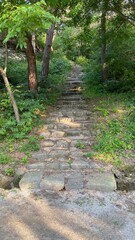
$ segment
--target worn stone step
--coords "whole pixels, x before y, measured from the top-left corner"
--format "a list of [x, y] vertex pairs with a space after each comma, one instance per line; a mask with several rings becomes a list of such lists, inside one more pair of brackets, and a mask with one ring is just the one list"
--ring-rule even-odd
[[75, 122], [71, 122], [67, 123], [63, 124], [65, 123], [61, 124], [63, 123], [51, 124], [49, 124], [45, 126], [47, 130], [62, 130], [64, 131], [70, 129], [76, 130], [77, 129], [81, 129], [81, 131], [86, 130], [88, 129], [89, 125], [80, 124]]
[[67, 172], [68, 174], [72, 171], [78, 170], [76, 171], [82, 170], [80, 171], [85, 170], [98, 169], [98, 165], [93, 162], [88, 161], [81, 159], [83, 160], [77, 160], [71, 161], [71, 162], [67, 160], [63, 161], [52, 161], [54, 162], [48, 161], [44, 161], [44, 162], [28, 164], [27, 167], [28, 171], [38, 171], [42, 170], [44, 172], [51, 171], [55, 171], [55, 173], [59, 171], [65, 171], [63, 172], [66, 176]]
[[78, 103], [74, 104], [76, 103], [71, 104], [70, 105], [68, 101], [68, 104], [67, 104], [63, 102], [60, 103], [58, 103], [56, 107], [56, 109], [61, 110], [61, 109], [65, 109], [66, 107], [67, 111], [71, 108], [71, 107], [75, 109], [77, 109], [81, 110], [79, 109], [84, 110], [91, 110], [91, 111], [93, 110], [85, 106], [87, 105], [85, 104], [86, 105]]
[[76, 130], [68, 129], [69, 130], [65, 129], [65, 132], [66, 136], [82, 136], [80, 135], [85, 136], [92, 136], [88, 130], [81, 130], [83, 129], [79, 130], [80, 129]]
[[107, 192], [115, 191], [117, 189], [116, 182], [114, 176], [112, 172], [102, 172], [95, 170], [97, 171], [90, 169], [92, 170], [88, 172], [82, 171], [84, 172], [79, 172], [72, 170], [71, 170], [67, 172], [63, 171], [59, 172], [47, 172], [49, 171], [44, 172], [40, 170], [41, 171], [32, 171], [25, 173], [21, 180], [19, 184], [20, 188], [20, 190], [25, 192], [28, 191], [28, 192], [36, 190], [47, 191], [59, 191], [64, 190], [68, 191], [73, 190], [78, 190], [83, 189], [100, 191]]
[[59, 130], [54, 130], [44, 129], [46, 130], [41, 130], [39, 134], [41, 134], [39, 135], [45, 138], [61, 138], [65, 136], [65, 131]]
[[77, 93], [82, 94], [83, 89], [82, 91], [82, 89], [77, 90], [77, 89], [72, 90], [71, 88], [70, 91], [65, 91], [67, 90], [63, 91], [62, 96], [65, 96], [63, 97], [68, 96], [73, 96], [77, 95], [79, 94]]
[[83, 81], [82, 80], [78, 80], [78, 78], [74, 80], [68, 79], [65, 84], [66, 85], [71, 85], [69, 84], [73, 85], [71, 84], [77, 84], [78, 85], [83, 83]]
[[87, 116], [85, 117], [93, 115], [92, 114], [92, 112], [87, 110], [83, 110], [81, 111], [78, 109], [71, 108], [69, 109], [60, 109], [59, 111], [50, 113], [49, 116], [50, 117], [63, 117], [67, 116], [72, 117], [77, 116], [75, 117], [83, 116]]
[[57, 153], [56, 150], [54, 151], [49, 152], [45, 151], [40, 151], [32, 154], [32, 159], [35, 160], [42, 162], [45, 161], [49, 161], [47, 162], [54, 161], [58, 161], [56, 160], [61, 159], [61, 161], [64, 159], [68, 159], [69, 155], [69, 150], [57, 150]]
[[66, 101], [64, 100], [69, 101], [81, 101], [82, 100], [82, 96], [78, 94], [79, 95], [67, 96], [63, 96], [62, 98], [62, 95], [59, 99], [60, 101], [64, 101], [62, 100]]
[[58, 100], [57, 102], [57, 106], [64, 106], [65, 105], [68, 109], [68, 105], [70, 108], [70, 106], [77, 107], [83, 107], [81, 108], [86, 107], [86, 104], [84, 100], [82, 99], [78, 99], [80, 100], [75, 101], [77, 100], [67, 101], [69, 100]]
[[86, 136], [80, 135], [79, 137], [77, 136], [69, 136], [71, 137], [65, 136], [57, 139], [57, 138], [50, 137], [52, 138], [50, 139], [51, 138], [46, 138], [42, 141], [44, 142], [45, 141], [51, 141], [56, 143], [60, 141], [67, 141], [65, 142], [70, 143], [75, 140], [81, 140], [79, 141], [83, 140], [86, 141], [84, 140], [88, 141], [92, 141], [93, 142], [95, 138], [92, 136]]

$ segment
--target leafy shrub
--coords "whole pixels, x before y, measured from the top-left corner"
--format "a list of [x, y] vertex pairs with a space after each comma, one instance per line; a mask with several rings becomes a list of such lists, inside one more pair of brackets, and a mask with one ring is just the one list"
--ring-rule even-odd
[[0, 138], [2, 141], [5, 137], [8, 138], [12, 138], [19, 139], [23, 138], [28, 134], [26, 133], [30, 132], [36, 122], [35, 120], [38, 120], [38, 116], [37, 112], [40, 111], [44, 110], [43, 104], [41, 100], [29, 99], [22, 98], [20, 101], [20, 97], [21, 93], [19, 90], [16, 95], [16, 99], [18, 103], [21, 120], [17, 126], [15, 121], [14, 114], [12, 108], [10, 104], [9, 98], [7, 94], [4, 94], [3, 97], [4, 97], [1, 103], [0, 104], [0, 108], [1, 112], [0, 117]]
[[88, 60], [85, 56], [80, 56], [76, 58], [76, 63], [80, 65], [85, 66], [87, 64]]

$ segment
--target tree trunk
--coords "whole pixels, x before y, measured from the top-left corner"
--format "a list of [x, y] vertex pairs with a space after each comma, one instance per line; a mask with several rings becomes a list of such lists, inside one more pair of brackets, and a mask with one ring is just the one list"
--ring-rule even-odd
[[11, 103], [13, 107], [14, 112], [17, 124], [18, 122], [19, 124], [20, 120], [19, 112], [16, 101], [13, 94], [12, 90], [10, 86], [10, 84], [7, 77], [6, 73], [6, 69], [5, 71], [4, 69], [0, 67], [0, 72], [3, 78], [5, 85], [10, 97]]
[[43, 58], [42, 71], [42, 75], [44, 78], [45, 80], [48, 77], [49, 69], [50, 56], [52, 44], [54, 32], [55, 24], [52, 24], [51, 28], [49, 29], [47, 33], [45, 46], [44, 51]]
[[103, 6], [101, 20], [101, 39], [102, 43], [101, 52], [101, 56], [102, 72], [102, 82], [105, 82], [107, 78], [107, 72], [106, 57], [106, 16], [107, 12], [106, 7], [107, 7], [106, 5], [106, 1], [104, 1]]
[[36, 53], [36, 36], [34, 32], [32, 34], [32, 44], [35, 55]]
[[27, 43], [26, 54], [28, 65], [28, 82], [29, 88], [33, 96], [36, 97], [37, 95], [38, 89], [37, 91], [38, 87], [37, 73], [36, 60], [36, 59], [32, 43], [32, 36], [27, 34]]

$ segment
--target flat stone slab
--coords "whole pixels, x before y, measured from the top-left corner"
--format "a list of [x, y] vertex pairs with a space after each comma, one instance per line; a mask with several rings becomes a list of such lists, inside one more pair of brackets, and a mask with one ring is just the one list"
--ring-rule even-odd
[[68, 190], [78, 190], [83, 188], [83, 176], [81, 174], [77, 173], [72, 173], [66, 178], [65, 183], [65, 189]]
[[49, 138], [51, 135], [51, 133], [49, 132], [44, 132], [44, 131], [40, 133], [40, 136], [45, 138]]
[[68, 148], [69, 144], [67, 141], [62, 140], [58, 140], [55, 145], [55, 147], [62, 148]]
[[60, 170], [70, 170], [71, 168], [70, 164], [67, 162], [61, 162], [60, 165]]
[[60, 168], [60, 164], [57, 160], [57, 162], [51, 162], [45, 163], [45, 170], [59, 170]]
[[21, 191], [27, 191], [32, 190], [39, 189], [41, 178], [42, 180], [43, 175], [43, 171], [30, 171], [32, 172], [27, 172], [23, 177], [19, 183], [19, 188], [20, 186]]
[[42, 146], [46, 147], [50, 147], [54, 146], [55, 143], [52, 141], [51, 141], [47, 140], [49, 141], [44, 141], [42, 144]]
[[63, 174], [50, 174], [52, 175], [48, 175], [44, 176], [44, 177], [41, 182], [40, 185], [40, 189], [43, 190], [56, 191], [60, 191], [64, 189], [64, 179]]
[[69, 151], [61, 149], [55, 149], [54, 147], [54, 151], [53, 149], [49, 154], [49, 156], [55, 160], [57, 160], [59, 158], [68, 158], [69, 152]]
[[90, 167], [89, 163], [84, 161], [80, 161], [82, 160], [78, 161], [73, 161], [73, 163], [71, 163], [71, 168], [74, 170], [80, 170], [89, 169]]
[[29, 170], [34, 169], [39, 169], [37, 170], [42, 169], [43, 169], [45, 165], [45, 164], [41, 162], [39, 163], [28, 164], [27, 167]]
[[49, 154], [44, 152], [36, 152], [32, 154], [32, 158], [38, 160], [38, 161], [49, 160], [50, 158]]
[[91, 172], [93, 173], [87, 174], [84, 178], [84, 187], [87, 189], [92, 190], [103, 191], [107, 192], [109, 191], [113, 191], [117, 189], [116, 182], [113, 174], [111, 173], [103, 172], [105, 173], [93, 172], [95, 173]]
[[64, 137], [65, 133], [66, 132], [60, 131], [52, 131], [51, 136], [55, 138], [59, 138]]

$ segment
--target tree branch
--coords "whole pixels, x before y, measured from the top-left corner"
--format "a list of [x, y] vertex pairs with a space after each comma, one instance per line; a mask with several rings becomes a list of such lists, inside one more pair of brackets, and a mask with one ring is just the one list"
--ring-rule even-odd
[[113, 7], [112, 7], [109, 9], [115, 12], [121, 16], [121, 17], [127, 21], [132, 25], [135, 27], [135, 22], [131, 21], [128, 16], [124, 15], [122, 12], [117, 9], [116, 9]]
[[6, 73], [8, 60], [8, 55], [7, 42], [5, 45], [5, 66], [4, 70]]

